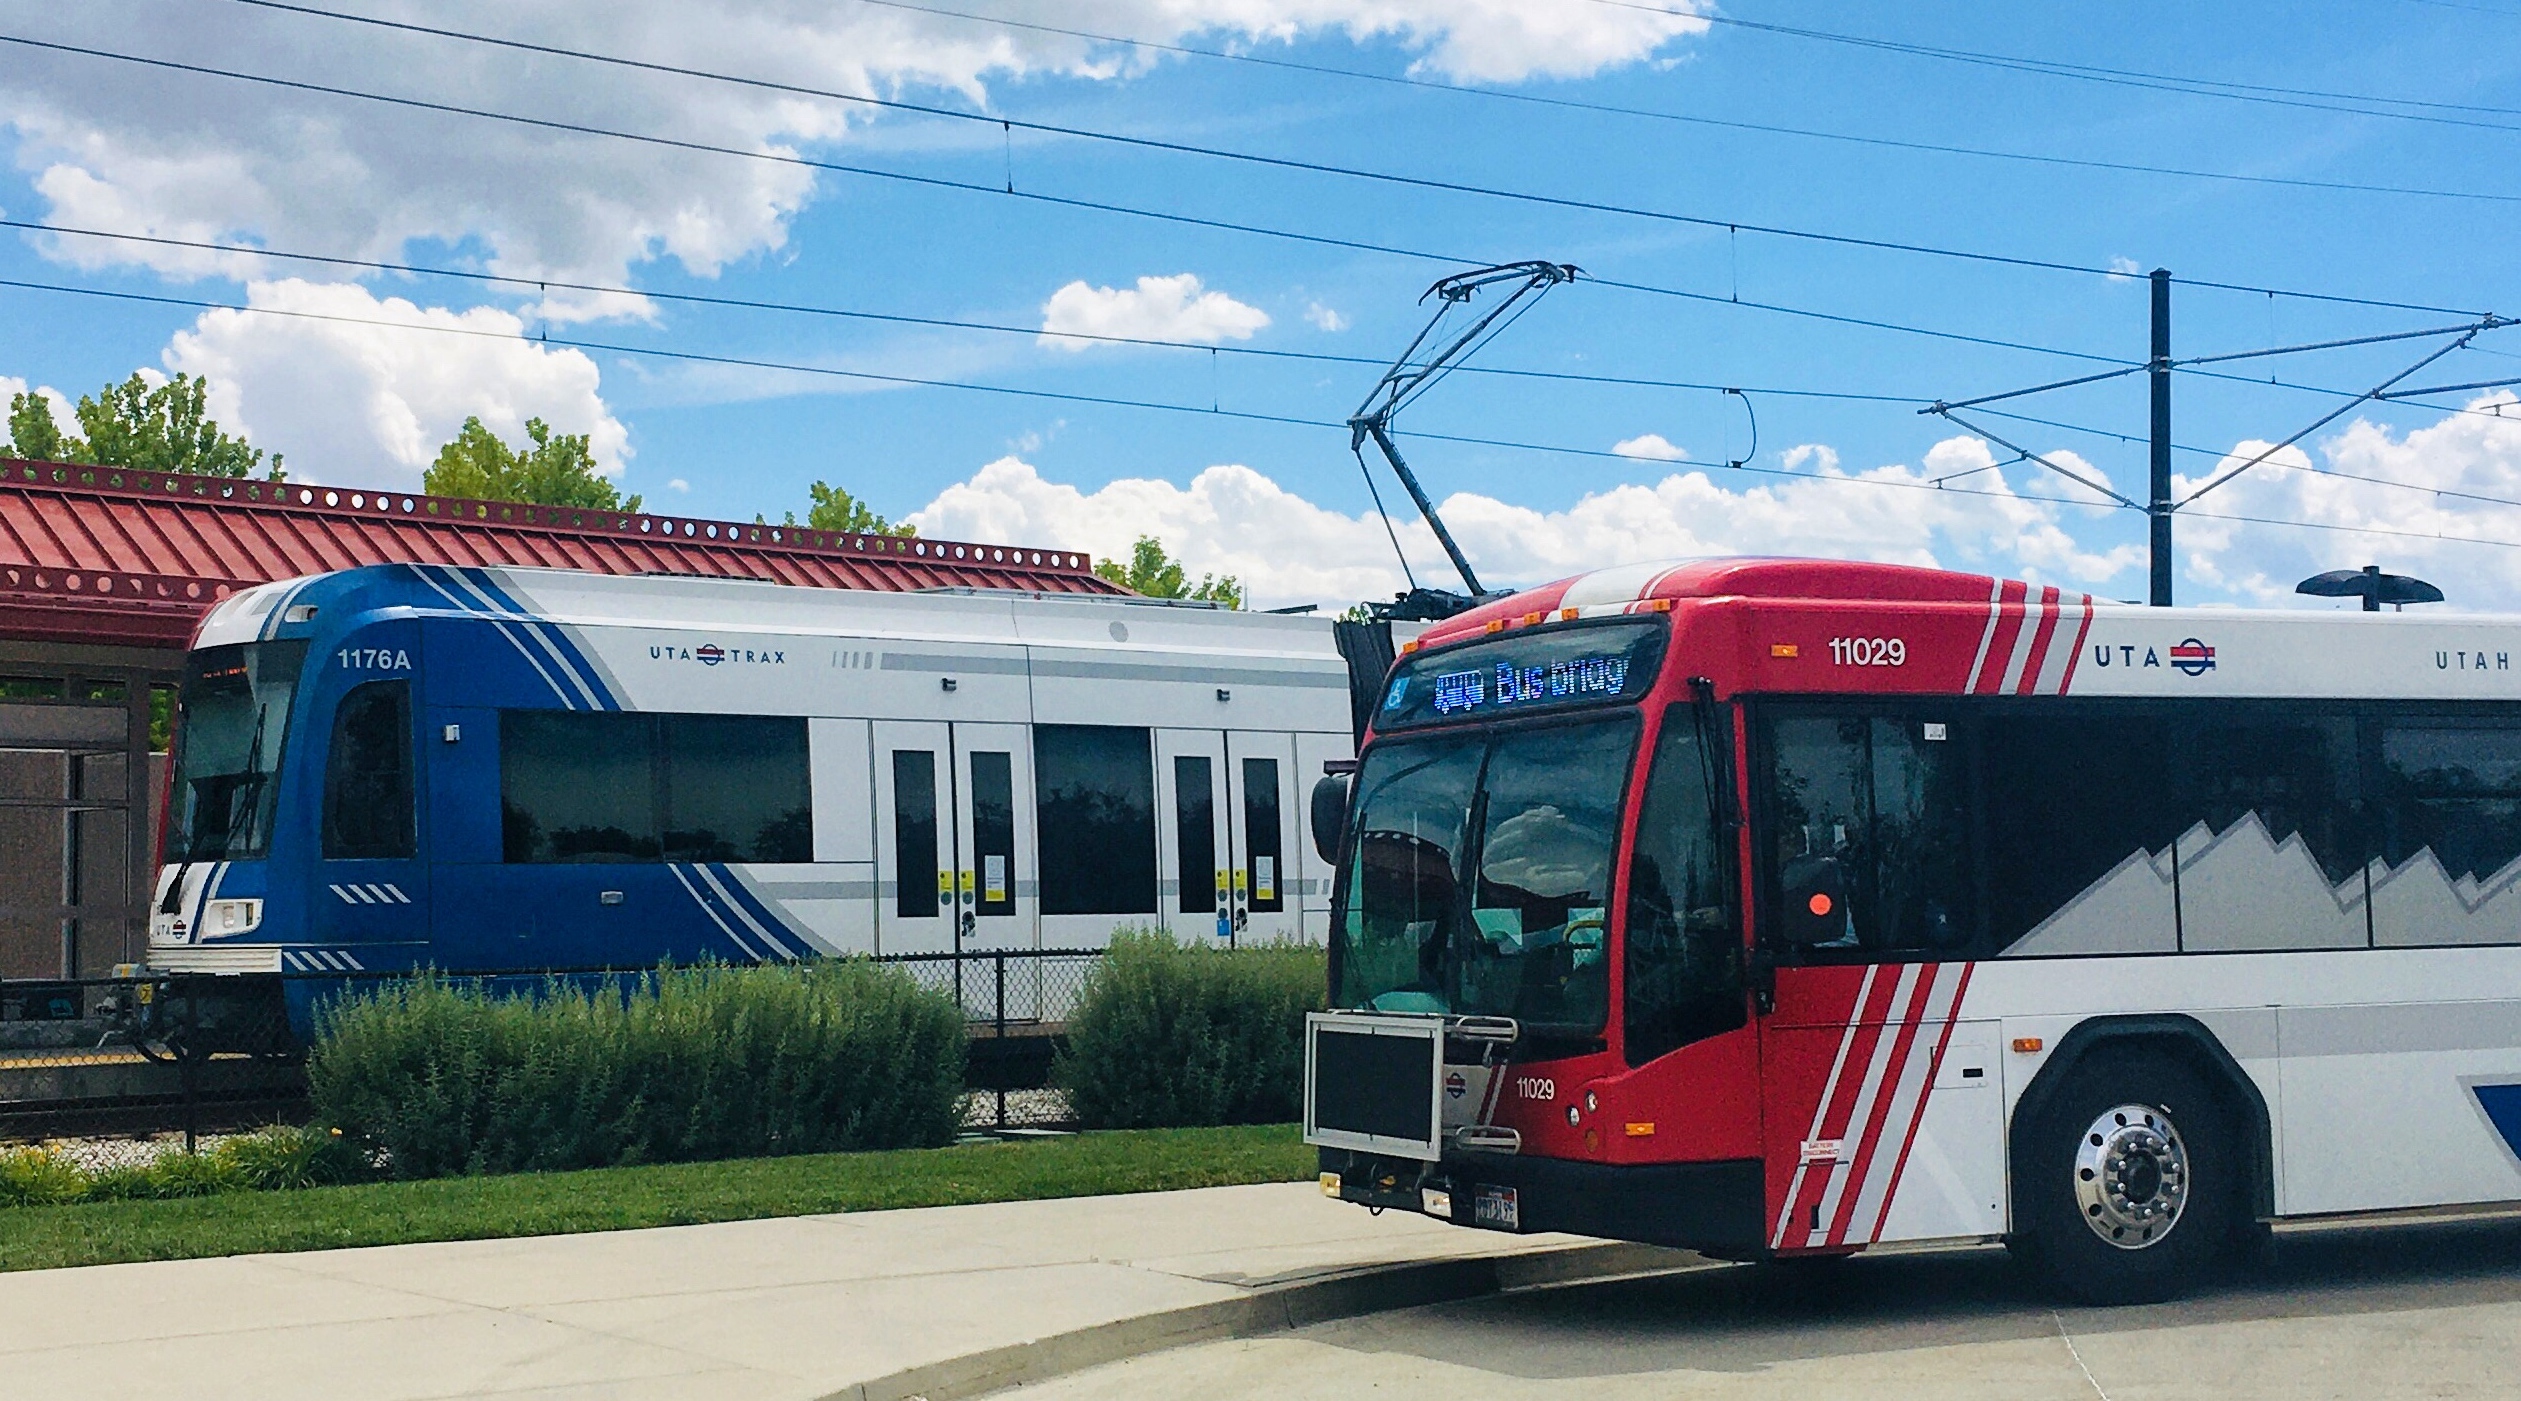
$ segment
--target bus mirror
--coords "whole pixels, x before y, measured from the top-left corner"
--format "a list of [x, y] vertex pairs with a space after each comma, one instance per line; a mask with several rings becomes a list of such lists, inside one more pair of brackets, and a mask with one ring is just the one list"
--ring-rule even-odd
[[1807, 854], [1787, 860], [1782, 871], [1783, 900], [1779, 929], [1783, 943], [1808, 947], [1848, 941], [1851, 921], [1846, 906], [1845, 868], [1836, 857]]
[[1316, 850], [1325, 862], [1334, 864], [1338, 861], [1349, 794], [1349, 778], [1343, 774], [1329, 774], [1318, 780], [1312, 791], [1310, 803], [1311, 826]]

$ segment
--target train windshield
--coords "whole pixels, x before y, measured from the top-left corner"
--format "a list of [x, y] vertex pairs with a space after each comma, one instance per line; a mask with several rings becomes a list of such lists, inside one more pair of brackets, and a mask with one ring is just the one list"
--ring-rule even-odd
[[1510, 1016], [1536, 1030], [1586, 1035], [1606, 1025], [1609, 989], [1607, 921], [1623, 797], [1637, 739], [1637, 717], [1624, 714], [1574, 723], [1383, 742], [1370, 749], [1359, 772], [1356, 817], [1338, 922], [1339, 1005], [1388, 1011]]
[[303, 639], [210, 647], [192, 654], [181, 692], [175, 789], [167, 855], [172, 862], [253, 859], [267, 854], [277, 794], [276, 781], [290, 720], [293, 693], [308, 646]]

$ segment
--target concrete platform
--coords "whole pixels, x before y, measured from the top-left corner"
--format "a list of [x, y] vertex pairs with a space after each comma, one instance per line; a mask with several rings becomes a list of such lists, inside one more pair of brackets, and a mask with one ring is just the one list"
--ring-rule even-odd
[[122, 1265], [0, 1275], [0, 1373], [11, 1396], [125, 1399], [136, 1388], [178, 1390], [191, 1401], [411, 1401], [452, 1396], [896, 1401], [916, 1394], [943, 1401], [1181, 1343], [1257, 1334], [1374, 1309], [1470, 1297], [1505, 1287], [1669, 1267], [1694, 1257], [1552, 1236], [1511, 1237], [1327, 1202], [1310, 1183], [823, 1216], [580, 1235]]

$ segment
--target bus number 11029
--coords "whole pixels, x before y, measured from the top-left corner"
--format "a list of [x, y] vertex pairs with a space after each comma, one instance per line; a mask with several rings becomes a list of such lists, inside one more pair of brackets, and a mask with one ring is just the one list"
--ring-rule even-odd
[[1829, 644], [1833, 663], [1844, 666], [1904, 666], [1906, 659], [1906, 645], [1902, 638], [1854, 637], [1831, 639]]

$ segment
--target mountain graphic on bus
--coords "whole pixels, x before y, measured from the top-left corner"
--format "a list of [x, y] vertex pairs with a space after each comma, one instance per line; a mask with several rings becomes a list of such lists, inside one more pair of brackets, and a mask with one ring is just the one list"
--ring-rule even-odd
[[2298, 832], [2277, 840], [2254, 810], [2218, 834], [2199, 822], [2163, 851], [2137, 849], [2005, 950], [2006, 956], [2293, 950], [2509, 943], [2521, 922], [2521, 857], [2485, 877], [2448, 875], [2430, 846], [2394, 867], [2378, 859], [2339, 882], [2331, 882]]

